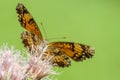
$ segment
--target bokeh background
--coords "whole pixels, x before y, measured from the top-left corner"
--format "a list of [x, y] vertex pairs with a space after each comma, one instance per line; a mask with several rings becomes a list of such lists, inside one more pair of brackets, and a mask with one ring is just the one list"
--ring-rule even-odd
[[[7, 43], [9, 45], [14, 45], [16, 49], [23, 50], [24, 48], [22, 42], [21, 44], [20, 34], [23, 30], [23, 28], [21, 28], [19, 23], [18, 20], [15, 8], [18, 3], [21, 2], [25, 5], [32, 15], [36, 21], [43, 34], [44, 38], [49, 40], [50, 41], [64, 41], [77, 42], [87, 44], [92, 46], [95, 48], [96, 52], [93, 58], [85, 61], [83, 62], [76, 62], [72, 61], [72, 66], [68, 67], [70, 68], [59, 69], [60, 75], [59, 75], [55, 77], [59, 80], [120, 80], [120, 1], [118, 0], [1, 0], [0, 3], [0, 44], [2, 47], [3, 43]], [[44, 28], [40, 25], [41, 21], [43, 24]], [[63, 37], [66, 36], [68, 37], [66, 39], [60, 38]], [[46, 31], [47, 35], [45, 33]]]

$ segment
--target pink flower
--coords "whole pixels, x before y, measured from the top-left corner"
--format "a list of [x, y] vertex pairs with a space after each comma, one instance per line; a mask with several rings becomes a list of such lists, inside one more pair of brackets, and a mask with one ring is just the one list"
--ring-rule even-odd
[[41, 56], [42, 54], [41, 52], [41, 55], [36, 57], [36, 56], [31, 55], [27, 53], [26, 52], [27, 56], [25, 59], [25, 57], [21, 55], [20, 51], [16, 50], [13, 49], [15, 48], [9, 48], [6, 46], [4, 46], [0, 48], [0, 80], [40, 80], [48, 76], [48, 75], [55, 74], [56, 74], [54, 70], [53, 72], [52, 65], [50, 65], [50, 61], [49, 63], [50, 58], [48, 59], [42, 60]]

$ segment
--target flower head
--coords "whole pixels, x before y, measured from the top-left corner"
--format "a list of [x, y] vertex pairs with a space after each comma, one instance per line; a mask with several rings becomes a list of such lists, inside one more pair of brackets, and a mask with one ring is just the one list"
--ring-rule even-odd
[[40, 80], [47, 76], [51, 74], [55, 74], [55, 71], [52, 70], [52, 66], [49, 61], [50, 59], [51, 58], [43, 60], [42, 59], [41, 57], [42, 53], [40, 56], [36, 56], [38, 57], [29, 54], [28, 53], [26, 58], [21, 55], [20, 51], [16, 50], [13, 49], [15, 48], [9, 48], [6, 46], [2, 47], [0, 49], [0, 80]]
[[25, 77], [21, 74], [24, 74], [25, 73], [24, 69], [25, 70], [23, 65], [21, 65], [21, 62], [24, 61], [20, 59], [23, 59], [19, 57], [21, 57], [20, 52], [21, 51], [14, 50], [14, 48], [9, 49], [7, 46], [3, 46], [5, 47], [0, 48], [0, 80], [7, 80], [9, 78], [11, 80], [21, 80]]

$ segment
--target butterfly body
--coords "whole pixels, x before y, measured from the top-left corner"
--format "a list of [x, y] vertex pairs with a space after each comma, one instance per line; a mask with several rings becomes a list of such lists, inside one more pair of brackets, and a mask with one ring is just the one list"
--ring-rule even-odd
[[95, 53], [93, 48], [87, 45], [82, 44], [78, 43], [70, 42], [59, 42], [61, 41], [55, 42], [49, 42], [45, 40], [44, 41], [41, 33], [40, 30], [35, 21], [31, 15], [22, 3], [19, 3], [16, 8], [18, 15], [18, 19], [22, 27], [26, 29], [28, 31], [23, 31], [21, 34], [21, 38], [24, 45], [30, 53], [35, 54], [37, 51], [38, 55], [42, 53], [44, 53], [43, 59], [46, 59], [44, 58], [52, 56], [53, 58], [51, 59], [51, 63], [56, 66], [63, 67], [67, 67], [71, 65], [71, 61], [70, 58], [77, 62], [85, 60], [87, 58], [91, 58], [94, 54]]

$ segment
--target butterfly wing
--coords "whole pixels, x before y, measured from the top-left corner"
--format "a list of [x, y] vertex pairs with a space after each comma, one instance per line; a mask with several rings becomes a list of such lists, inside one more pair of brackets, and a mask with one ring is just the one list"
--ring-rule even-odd
[[43, 40], [42, 35], [40, 31], [38, 26], [37, 25], [35, 21], [29, 12], [22, 3], [19, 3], [16, 8], [16, 10], [18, 14], [18, 19], [22, 27], [26, 29], [28, 31], [22, 32], [21, 37], [22, 41], [24, 45], [28, 50], [28, 51], [32, 52], [31, 51], [33, 47], [34, 51], [36, 50], [37, 46], [41, 44]]
[[18, 12], [18, 18], [20, 19], [18, 19], [22, 27], [24, 28], [33, 34], [37, 35], [40, 39], [41, 40], [43, 40], [42, 35], [40, 31], [38, 26], [33, 18], [29, 12], [22, 3], [19, 3], [16, 8], [17, 14]]
[[41, 44], [41, 42], [39, 38], [38, 39], [38, 35], [37, 37], [36, 35], [31, 33], [27, 31], [23, 31], [21, 34], [22, 43], [24, 44], [24, 48], [25, 46], [29, 52], [33, 54], [35, 53], [35, 51], [39, 50], [37, 49], [39, 45], [37, 44]]
[[[65, 53], [63, 54], [68, 56], [75, 61], [82, 61], [86, 59], [87, 58], [91, 58], [94, 54], [95, 53], [93, 48], [87, 45], [79, 44], [79, 43], [65, 42], [53, 42], [48, 44], [50, 49], [51, 47], [56, 48], [57, 48], [60, 53]], [[57, 52], [54, 54], [59, 54]]]
[[[52, 63], [54, 66], [65, 67], [69, 67], [71, 65], [71, 61], [68, 56], [67, 56], [62, 52], [58, 53], [60, 54], [54, 55], [52, 62]], [[62, 54], [61, 55], [61, 53], [62, 53]]]

